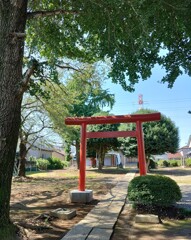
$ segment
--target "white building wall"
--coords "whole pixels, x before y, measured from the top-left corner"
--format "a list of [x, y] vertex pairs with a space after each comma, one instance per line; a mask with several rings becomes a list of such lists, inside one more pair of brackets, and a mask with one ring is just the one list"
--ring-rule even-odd
[[156, 161], [157, 160], [168, 160], [168, 155], [166, 154], [162, 154], [160, 155], [153, 155]]
[[106, 156], [104, 160], [104, 166], [111, 166], [112, 165], [111, 162], [111, 157], [107, 156]]
[[46, 159], [52, 156], [52, 152], [50, 151], [35, 149], [34, 150], [33, 148], [29, 150], [27, 154], [27, 158], [30, 158], [28, 157], [32, 156], [38, 159], [39, 158], [44, 158]]
[[87, 158], [86, 161], [86, 166], [92, 166], [92, 164], [90, 158]]

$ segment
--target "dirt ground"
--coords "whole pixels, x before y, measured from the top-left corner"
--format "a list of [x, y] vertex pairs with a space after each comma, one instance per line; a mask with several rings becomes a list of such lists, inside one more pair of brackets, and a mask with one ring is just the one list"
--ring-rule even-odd
[[126, 204], [123, 209], [117, 222], [114, 233], [111, 239], [112, 240], [172, 240], [170, 239], [177, 240], [190, 240], [191, 238], [191, 219], [180, 220], [174, 219], [162, 219], [162, 223], [158, 224], [154, 224], [142, 223], [141, 224], [135, 223], [134, 219], [136, 214], [136, 210], [135, 212], [128, 204]]
[[[23, 228], [27, 240], [59, 240], [78, 222], [85, 217], [85, 216], [99, 201], [105, 195], [115, 186], [118, 181], [120, 174], [125, 174], [128, 170], [106, 169], [101, 173], [96, 170], [87, 170], [86, 187], [93, 190], [94, 194], [94, 201], [88, 204], [76, 204], [70, 203], [69, 196], [70, 190], [77, 189], [78, 183], [78, 171], [75, 169], [68, 169], [66, 170], [61, 170], [37, 173], [29, 175], [28, 179], [16, 178], [13, 181], [11, 200], [11, 215], [12, 221]], [[134, 219], [136, 212], [131, 208], [129, 204], [126, 204], [122, 211], [115, 227], [114, 233], [111, 239], [114, 240], [162, 240], [169, 239], [186, 240], [191, 239], [191, 220], [190, 218], [182, 220], [170, 219], [162, 219], [163, 223], [154, 225], [150, 224], [135, 224]], [[191, 169], [173, 168], [165, 168], [152, 171], [150, 174], [162, 174], [172, 178], [181, 186], [191, 186]], [[69, 208], [76, 209], [77, 213], [77, 216], [70, 220], [60, 220], [49, 216], [50, 211], [59, 208]]]
[[[27, 179], [21, 178], [14, 178], [13, 181], [11, 199], [11, 218], [14, 223], [22, 227], [27, 240], [59, 240], [77, 223], [97, 204], [102, 197], [108, 193], [109, 190], [115, 186], [121, 173], [124, 174], [128, 171], [125, 170], [107, 169], [101, 173], [95, 170], [91, 170], [87, 171], [86, 184], [86, 188], [93, 190], [93, 194], [94, 200], [88, 204], [78, 204], [70, 203], [69, 194], [70, 190], [77, 189], [78, 183], [78, 171], [75, 169], [68, 169], [66, 170], [58, 170], [33, 174], [29, 175]], [[70, 220], [61, 220], [56, 218], [50, 217], [49, 212], [58, 208], [62, 208], [75, 209], [77, 212], [77, 216]]]

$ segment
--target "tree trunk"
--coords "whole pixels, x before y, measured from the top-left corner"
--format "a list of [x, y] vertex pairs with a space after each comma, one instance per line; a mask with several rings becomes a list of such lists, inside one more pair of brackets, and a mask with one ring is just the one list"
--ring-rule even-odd
[[77, 140], [76, 143], [76, 157], [77, 165], [77, 169], [80, 169], [80, 144]]
[[98, 169], [101, 170], [102, 170], [102, 169], [104, 165], [105, 152], [103, 150], [101, 146], [100, 149], [100, 150], [98, 154]]
[[27, 151], [26, 142], [21, 140], [19, 148], [20, 149], [19, 154], [19, 169], [18, 176], [22, 177], [26, 177], [25, 171], [26, 159]]
[[9, 214], [10, 206], [9, 207], [11, 188], [11, 184], [13, 171], [19, 130], [20, 124], [20, 118], [22, 95], [19, 95], [22, 77], [22, 64], [24, 44], [24, 38], [18, 38], [15, 33], [24, 33], [26, 22], [27, 4], [27, 0], [16, 0], [12, 1], [0, 1], [0, 229], [9, 224], [10, 222]]
[[99, 156], [98, 159], [98, 170], [102, 170], [102, 163], [101, 156]]
[[146, 168], [147, 174], [150, 170], [149, 171], [150, 160], [151, 156], [149, 155], [147, 156], [146, 157]]

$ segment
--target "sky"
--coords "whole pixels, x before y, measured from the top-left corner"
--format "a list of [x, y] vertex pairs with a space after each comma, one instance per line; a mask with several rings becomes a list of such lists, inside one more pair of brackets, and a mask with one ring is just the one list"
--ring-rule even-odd
[[115, 94], [115, 104], [113, 108], [110, 112], [116, 115], [123, 115], [130, 114], [137, 110], [142, 106], [138, 104], [138, 99], [140, 94], [144, 95], [143, 96], [143, 103], [142, 108], [152, 109], [162, 113], [171, 119], [179, 129], [179, 133], [180, 141], [179, 147], [187, 146], [189, 136], [191, 135], [191, 114], [188, 114], [188, 111], [191, 110], [191, 78], [186, 75], [182, 75], [178, 77], [174, 84], [173, 88], [169, 89], [167, 84], [163, 84], [159, 82], [164, 74], [164, 73], [159, 67], [155, 67], [152, 75], [150, 79], [142, 81], [135, 85], [135, 91], [132, 93], [124, 91], [120, 85], [111, 83], [111, 81], [109, 78], [105, 83], [104, 88], [108, 89], [110, 92]]

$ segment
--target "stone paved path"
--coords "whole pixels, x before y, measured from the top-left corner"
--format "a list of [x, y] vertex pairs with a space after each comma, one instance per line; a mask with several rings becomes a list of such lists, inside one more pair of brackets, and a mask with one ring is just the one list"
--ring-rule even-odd
[[86, 216], [83, 220], [82, 220], [69, 231], [61, 240], [109, 240], [112, 234], [119, 215], [125, 203], [127, 195], [127, 190], [128, 182], [134, 177], [135, 173], [128, 173], [124, 176], [121, 176], [116, 186], [110, 190], [112, 191], [106, 195], [103, 200], [98, 203]]
[[181, 201], [176, 204], [180, 207], [182, 207], [186, 208], [191, 209], [191, 185], [185, 185], [181, 184], [179, 185], [182, 193], [182, 197]]

